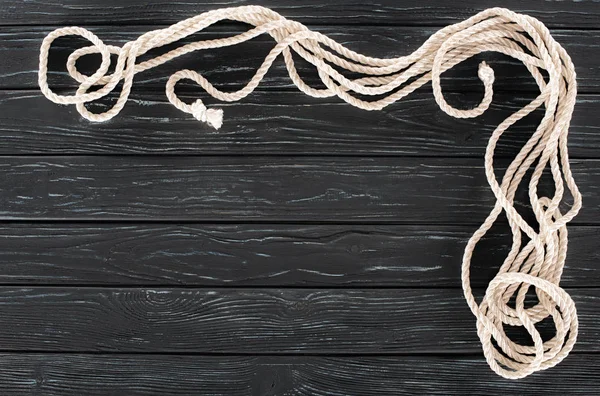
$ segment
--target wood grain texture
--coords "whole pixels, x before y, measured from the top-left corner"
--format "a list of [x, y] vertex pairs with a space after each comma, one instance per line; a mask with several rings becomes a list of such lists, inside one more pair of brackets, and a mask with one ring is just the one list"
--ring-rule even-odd
[[[267, 34], [232, 47], [202, 51], [185, 55], [157, 68], [138, 74], [135, 79], [134, 91], [147, 90], [164, 93], [164, 87], [169, 76], [180, 69], [193, 69], [202, 73], [216, 86], [225, 90], [239, 89], [249, 81], [274, 45], [274, 41]], [[439, 29], [422, 27], [358, 26], [347, 27], [320, 25], [313, 28], [354, 50], [371, 56], [391, 58], [410, 54]], [[0, 73], [0, 88], [37, 88], [37, 78], [39, 47], [43, 39], [54, 28], [48, 27], [36, 27], [24, 28], [20, 26], [0, 29], [0, 55], [4, 61]], [[483, 97], [483, 86], [477, 75], [478, 63], [485, 59], [495, 70], [494, 91], [499, 92], [539, 92], [537, 85], [525, 67], [519, 62], [507, 56], [493, 53], [483, 53], [454, 67], [443, 75], [443, 88], [447, 91], [474, 91]], [[579, 92], [597, 92], [600, 84], [600, 68], [594, 58], [588, 55], [600, 51], [600, 31], [552, 30], [553, 36], [569, 53], [576, 67]], [[68, 37], [57, 40], [52, 48], [49, 60], [49, 81], [52, 87], [60, 90], [77, 86], [66, 72], [67, 57], [74, 49], [90, 44], [84, 40]], [[153, 26], [136, 26], [130, 27], [96, 26], [89, 29], [108, 44], [122, 45], [157, 27]], [[193, 41], [228, 37], [247, 30], [247, 25], [240, 24], [233, 26], [216, 26], [141, 57], [141, 61]], [[300, 95], [289, 77], [281, 57], [275, 63], [259, 86], [259, 90], [272, 89], [292, 89]], [[297, 67], [300, 74], [311, 86], [323, 87], [315, 67], [297, 57]], [[100, 64], [100, 56], [90, 56], [80, 59], [77, 67], [91, 75]], [[178, 87], [188, 88], [197, 86], [192, 81], [182, 81]]]
[[[429, 90], [422, 90], [379, 112], [362, 111], [336, 99], [316, 100], [297, 92], [257, 92], [238, 104], [210, 104], [225, 110], [225, 124], [217, 133], [173, 107], [162, 93], [135, 94], [119, 116], [106, 123], [93, 123], [83, 119], [72, 107], [60, 106], [50, 102], [37, 91], [0, 91], [0, 155], [21, 154], [100, 154], [239, 155], [286, 154], [319, 155], [408, 156], [483, 157], [489, 136], [500, 122], [532, 100], [534, 95], [496, 94], [491, 108], [482, 116], [474, 119], [456, 119], [442, 113]], [[600, 158], [600, 135], [597, 131], [600, 124], [600, 95], [580, 95], [576, 105], [569, 136], [570, 158]], [[514, 157], [539, 124], [543, 111], [538, 111], [515, 125], [503, 136], [496, 148], [499, 157]], [[465, 107], [478, 101], [480, 96], [476, 93], [453, 93], [445, 95], [451, 103]], [[185, 100], [192, 102], [195, 95], [186, 95]]]
[[[129, 0], [125, 3], [118, 0], [64, 0], [60, 2], [50, 2], [42, 0], [32, 0], [25, 2], [17, 0], [4, 0], [0, 15], [0, 24], [24, 25], [39, 24], [45, 25], [88, 24], [118, 24], [123, 25], [153, 23], [173, 23], [209, 10], [225, 7], [253, 4], [272, 8], [285, 16], [306, 23], [347, 24], [383, 24], [429, 26], [436, 26], [459, 22], [486, 8], [499, 6], [498, 2], [490, 0], [467, 0], [449, 3], [438, 1], [425, 2], [416, 0], [407, 0], [400, 2], [393, 0], [380, 0], [376, 2], [367, 2], [334, 0], [324, 3], [318, 0], [310, 0], [299, 3], [292, 0], [255, 0], [249, 3], [243, 0], [225, 0], [217, 2], [184, 0], [171, 3], [158, 0]], [[564, 1], [532, 0], [525, 2], [517, 0], [504, 0], [501, 6], [539, 18], [548, 26], [562, 26], [588, 28], [597, 28], [600, 11], [594, 0], [570, 0]]]
[[[42, 287], [28, 288], [1, 287], [0, 292], [0, 317], [4, 318], [0, 331], [0, 351], [144, 352], [281, 354], [286, 353], [336, 354], [439, 353], [479, 353], [481, 349], [474, 318], [465, 302], [462, 289], [347, 289], [329, 290], [291, 289], [207, 289]], [[597, 340], [600, 329], [599, 311], [600, 289], [567, 289], [576, 303], [580, 326], [575, 350], [581, 352], [600, 352]], [[541, 326], [546, 337], [553, 335], [545, 324]], [[527, 338], [516, 332], [518, 341], [527, 342]], [[475, 294], [483, 297], [484, 290], [480, 288]]]
[[[525, 68], [506, 57], [484, 53], [444, 74], [441, 86], [455, 107], [471, 108], [483, 95], [476, 64], [485, 58], [496, 71], [495, 95], [491, 111], [474, 120], [455, 120], [440, 112], [428, 86], [381, 112], [363, 112], [334, 99], [316, 100], [296, 91], [279, 59], [257, 91], [239, 103], [219, 104], [191, 84], [178, 84], [178, 92], [189, 102], [199, 97], [225, 110], [225, 127], [215, 133], [167, 104], [163, 87], [169, 75], [183, 67], [200, 71], [223, 90], [237, 89], [248, 80], [274, 43], [264, 36], [238, 47], [194, 53], [136, 77], [131, 100], [121, 115], [103, 125], [83, 121], [73, 107], [59, 107], [41, 96], [37, 87], [38, 50], [43, 37], [57, 26], [84, 25], [109, 44], [121, 45], [143, 33], [214, 8], [250, 4], [245, 1], [72, 0], [4, 0], [0, 9], [0, 362], [1, 395], [77, 396], [82, 395], [362, 395], [598, 395], [600, 352], [599, 180], [600, 70], [598, 64], [600, 7], [594, 0], [506, 0], [500, 5], [540, 18], [573, 58], [578, 75], [579, 94], [569, 138], [573, 170], [584, 197], [584, 208], [569, 229], [570, 245], [562, 284], [576, 301], [581, 328], [575, 351], [557, 367], [515, 382], [495, 376], [484, 361], [473, 318], [460, 289], [460, 263], [465, 243], [495, 202], [484, 177], [482, 153], [493, 128], [504, 118], [534, 98], [537, 89]], [[261, 0], [251, 3], [266, 5], [367, 55], [389, 57], [409, 54], [442, 26], [458, 22], [498, 2], [467, 0], [459, 2], [381, 0], [377, 2]], [[479, 299], [505, 256], [511, 235], [505, 224], [495, 227], [475, 252], [472, 281]], [[542, 118], [539, 112], [518, 123], [499, 143], [497, 166], [505, 167]], [[63, 94], [74, 90], [64, 68], [67, 55], [84, 41], [61, 38], [50, 56], [50, 84]], [[246, 30], [242, 24], [224, 23], [183, 41], [224, 37]], [[312, 85], [320, 84], [311, 66], [299, 61], [299, 73]], [[519, 211], [532, 220], [524, 190], [516, 197]], [[87, 56], [78, 65], [92, 71], [99, 59]], [[89, 106], [96, 112], [115, 99], [114, 95]], [[553, 334], [546, 321], [539, 326], [544, 338]], [[543, 180], [540, 194], [553, 193], [548, 180]]]
[[[106, 285], [264, 286], [361, 287], [460, 287], [460, 265], [464, 248], [475, 227], [445, 226], [349, 226], [241, 225], [198, 225], [40, 224], [7, 224], [0, 228], [0, 284]], [[570, 247], [561, 285], [577, 287], [596, 287], [600, 282], [599, 254], [596, 248], [600, 233], [599, 227], [571, 227], [569, 231]], [[495, 227], [479, 245], [473, 262], [471, 282], [476, 287], [484, 288], [497, 272], [510, 247], [511, 235], [508, 227]]]
[[[483, 159], [415, 158], [226, 157], [75, 157], [1, 157], [0, 162], [0, 216], [4, 219], [133, 220], [210, 221], [371, 222], [438, 224], [475, 224], [484, 220], [495, 202], [484, 175]], [[584, 197], [584, 207], [573, 223], [594, 224], [600, 222], [600, 197], [597, 193], [600, 168], [597, 160], [572, 160], [572, 169]], [[524, 190], [517, 194], [516, 205], [529, 220], [533, 217], [525, 207], [528, 193]], [[555, 185], [543, 178], [537, 194], [551, 193]], [[499, 160], [495, 165], [501, 172], [503, 162]]]
[[230, 356], [103, 355], [0, 354], [0, 387], [11, 395], [78, 396], [85, 394], [90, 396], [111, 394], [136, 396], [145, 395], [256, 395], [266, 396], [287, 395], [310, 396], [438, 395], [442, 396], [473, 394], [498, 395], [514, 394], [523, 395], [598, 395], [597, 379], [600, 374], [600, 356], [589, 354], [571, 354], [560, 366], [519, 381], [512, 381], [501, 378], [490, 371], [482, 356], [454, 358], [428, 356], [420, 357], [395, 356], [391, 357]]

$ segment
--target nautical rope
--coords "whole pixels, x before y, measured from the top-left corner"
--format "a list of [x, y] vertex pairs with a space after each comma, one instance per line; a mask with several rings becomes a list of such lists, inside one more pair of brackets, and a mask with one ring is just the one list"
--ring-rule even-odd
[[[297, 22], [289, 20], [269, 9], [257, 6], [243, 6], [206, 12], [163, 29], [151, 31], [120, 47], [107, 45], [88, 30], [78, 27], [67, 27], [55, 30], [44, 39], [40, 49], [39, 87], [48, 100], [62, 104], [74, 104], [81, 115], [90, 121], [106, 121], [117, 115], [127, 101], [135, 74], [158, 66], [177, 57], [194, 51], [235, 45], [267, 32], [277, 42], [248, 84], [236, 92], [221, 92], [196, 71], [181, 70], [170, 77], [166, 85], [166, 95], [173, 106], [218, 129], [222, 126], [223, 110], [209, 109], [199, 99], [190, 105], [181, 101], [174, 92], [175, 83], [183, 79], [193, 80], [217, 100], [232, 102], [244, 98], [256, 88], [277, 57], [282, 54], [291, 79], [302, 92], [320, 98], [336, 96], [356, 107], [367, 110], [381, 110], [431, 81], [436, 102], [445, 113], [458, 118], [476, 117], [487, 110], [492, 100], [494, 72], [485, 62], [480, 63], [478, 74], [485, 87], [483, 101], [473, 109], [456, 109], [447, 103], [441, 91], [440, 74], [480, 52], [495, 51], [519, 60], [528, 68], [541, 92], [534, 100], [504, 120], [491, 135], [485, 154], [485, 173], [497, 202], [484, 222], [467, 243], [462, 263], [462, 284], [467, 303], [477, 320], [477, 330], [487, 362], [496, 373], [507, 378], [520, 378], [555, 365], [568, 355], [577, 339], [578, 323], [574, 301], [559, 285], [567, 250], [567, 224], [581, 208], [581, 197], [571, 173], [567, 149], [567, 135], [576, 97], [575, 70], [570, 58], [541, 22], [531, 17], [500, 8], [488, 9], [464, 21], [441, 29], [410, 55], [391, 59], [374, 58], [357, 53]], [[470, 264], [475, 246], [491, 227], [504, 210], [513, 234], [512, 246], [497, 275], [490, 283], [482, 300], [477, 303], [470, 285]], [[79, 35], [89, 40], [93, 45], [76, 50], [68, 57], [67, 70], [80, 85], [74, 95], [58, 95], [49, 88], [47, 80], [48, 52], [54, 40], [66, 35]], [[545, 106], [545, 114], [540, 124], [507, 169], [501, 181], [497, 180], [494, 167], [494, 152], [499, 138], [512, 125], [541, 106]], [[136, 59], [154, 48], [172, 43], [225, 19], [253, 24], [252, 29], [232, 37], [194, 42], [140, 63]], [[538, 225], [537, 231], [524, 220], [514, 207], [515, 194], [526, 173], [533, 165], [534, 169], [529, 184], [529, 200]], [[297, 73], [292, 56], [292, 51], [316, 67], [325, 89], [310, 88]], [[109, 94], [122, 79], [123, 85], [119, 97], [110, 109], [100, 114], [90, 112], [85, 105]], [[96, 53], [102, 56], [101, 66], [90, 77], [77, 71], [76, 62], [83, 55]], [[504, 325], [524, 327], [533, 339], [533, 346], [517, 344], [505, 333]], [[548, 167], [556, 188], [552, 197], [538, 196], [537, 187], [543, 172]], [[543, 341], [535, 325], [549, 316], [554, 321], [555, 335], [549, 340]], [[565, 214], [559, 211], [567, 186], [574, 202]], [[533, 287], [539, 301], [534, 307], [525, 307], [525, 295]], [[118, 56], [114, 73], [108, 74], [112, 53]], [[360, 78], [346, 78], [340, 70], [363, 74]], [[371, 101], [360, 99], [357, 95], [384, 97]]]

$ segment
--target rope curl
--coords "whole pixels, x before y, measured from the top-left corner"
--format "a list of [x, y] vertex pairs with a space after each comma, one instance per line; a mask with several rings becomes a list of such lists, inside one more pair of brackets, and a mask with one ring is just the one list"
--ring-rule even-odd
[[[208, 109], [200, 99], [190, 105], [181, 101], [174, 92], [176, 83], [184, 78], [194, 81], [216, 99], [229, 102], [241, 100], [256, 88], [277, 57], [282, 56], [291, 79], [303, 93], [320, 98], [336, 96], [356, 107], [367, 110], [379, 110], [396, 102], [431, 80], [435, 100], [444, 112], [456, 118], [477, 117], [488, 109], [493, 97], [494, 72], [484, 61], [479, 65], [478, 75], [484, 86], [484, 98], [473, 109], [457, 109], [446, 103], [439, 79], [445, 71], [481, 52], [495, 51], [520, 60], [531, 73], [541, 93], [531, 102], [504, 120], [493, 132], [486, 149], [484, 160], [487, 180], [496, 198], [496, 204], [484, 222], [468, 241], [463, 257], [461, 277], [465, 298], [477, 321], [477, 330], [487, 362], [496, 373], [507, 378], [520, 378], [555, 365], [566, 357], [575, 343], [578, 327], [575, 303], [559, 285], [567, 250], [567, 224], [581, 209], [581, 197], [571, 173], [567, 149], [567, 136], [576, 96], [576, 75], [570, 58], [541, 22], [531, 17], [500, 8], [488, 9], [464, 21], [444, 28], [434, 34], [419, 48], [408, 56], [387, 59], [370, 57], [355, 52], [325, 36], [263, 7], [244, 6], [213, 10], [185, 20], [166, 28], [148, 32], [121, 47], [106, 45], [94, 34], [80, 27], [68, 27], [55, 30], [43, 40], [40, 51], [39, 86], [47, 99], [60, 104], [75, 104], [80, 115], [91, 121], [106, 121], [117, 115], [127, 102], [135, 74], [158, 66], [179, 56], [195, 51], [234, 45], [267, 33], [277, 42], [247, 85], [235, 92], [221, 92], [196, 71], [181, 70], [170, 77], [166, 85], [167, 98], [174, 106], [217, 129], [222, 126], [223, 112], [219, 109]], [[504, 210], [513, 235], [512, 246], [497, 275], [490, 283], [482, 300], [477, 302], [470, 287], [470, 265], [474, 248]], [[509, 166], [500, 183], [496, 178], [493, 162], [496, 145], [502, 134], [512, 125], [541, 106], [545, 106], [545, 114], [540, 124]], [[68, 57], [67, 70], [79, 86], [74, 95], [58, 95], [49, 88], [47, 80], [48, 53], [54, 40], [67, 35], [80, 35], [93, 44], [75, 51]], [[253, 26], [250, 30], [232, 37], [194, 42], [140, 63], [135, 60], [152, 49], [172, 43], [225, 19], [247, 23]], [[529, 200], [539, 228], [537, 233], [514, 208], [515, 194], [525, 174], [535, 164], [529, 184]], [[325, 89], [311, 88], [298, 74], [292, 56], [292, 51], [316, 67]], [[122, 79], [123, 87], [116, 102], [103, 113], [91, 113], [84, 105], [110, 94]], [[102, 61], [97, 71], [88, 76], [79, 72], [76, 67], [77, 59], [88, 54], [101, 54]], [[554, 197], [537, 196], [537, 186], [544, 170], [549, 167], [555, 185]], [[522, 326], [530, 335], [534, 345], [521, 345], [511, 340], [504, 331], [504, 326]], [[535, 325], [547, 318], [553, 319], [556, 332], [552, 339], [543, 341]], [[565, 214], [558, 211], [565, 193], [565, 184], [573, 199], [573, 204]], [[533, 287], [539, 302], [533, 307], [525, 308], [525, 296]], [[361, 78], [349, 79], [337, 69], [362, 74]], [[384, 95], [379, 99], [369, 101], [358, 98], [358, 94], [369, 96]], [[115, 71], [110, 75], [111, 55], [117, 55]], [[523, 233], [529, 240], [525, 245], [522, 240]]]

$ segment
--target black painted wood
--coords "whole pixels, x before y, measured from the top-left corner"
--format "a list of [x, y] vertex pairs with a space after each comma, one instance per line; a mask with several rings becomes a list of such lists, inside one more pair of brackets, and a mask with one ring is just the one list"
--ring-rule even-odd
[[[0, 215], [3, 219], [136, 220], [218, 221], [291, 222], [379, 222], [413, 224], [474, 224], [483, 221], [493, 206], [494, 200], [484, 175], [483, 159], [416, 158], [224, 157], [75, 157], [4, 157], [0, 159]], [[600, 220], [600, 199], [597, 182], [600, 170], [597, 160], [572, 160], [572, 170], [587, 203], [574, 223], [597, 224]], [[516, 197], [515, 206], [522, 210], [526, 219], [532, 219], [531, 211], [525, 208], [529, 199], [524, 189]], [[555, 184], [543, 178], [537, 194], [552, 193]], [[496, 161], [496, 165], [501, 172], [503, 161]]]
[[[42, 287], [16, 288], [3, 286], [0, 290], [0, 315], [6, 325], [0, 327], [0, 350], [4, 351], [143, 352], [278, 354], [282, 353], [341, 354], [434, 353], [480, 353], [481, 347], [476, 331], [475, 319], [465, 302], [462, 289], [348, 289], [330, 290], [293, 289], [207, 289]], [[600, 331], [599, 311], [600, 289], [568, 289], [576, 303], [579, 316], [579, 334], [575, 350], [582, 352], [600, 352], [597, 336]], [[485, 291], [481, 290], [474, 292], [481, 297]], [[545, 335], [551, 328], [543, 325]], [[527, 337], [521, 337], [520, 341], [527, 344]]]
[[[107, 286], [111, 285], [150, 286], [165, 285], [230, 287], [235, 286], [274, 287], [285, 286], [308, 287], [441, 287], [460, 288], [460, 265], [464, 248], [476, 226], [418, 226], [318, 225], [310, 226], [265, 224], [247, 225], [109, 224], [34, 224], [11, 224], [0, 227], [0, 284], [9, 285], [47, 284]], [[570, 245], [562, 285], [569, 287], [596, 287], [600, 282], [597, 247], [600, 231], [599, 227], [571, 227], [569, 231]], [[485, 288], [500, 266], [510, 248], [511, 236], [508, 227], [494, 227], [477, 248], [473, 261], [471, 281], [475, 287]]]
[[[146, 90], [163, 93], [165, 84], [170, 75], [181, 69], [191, 69], [199, 71], [218, 87], [227, 90], [239, 89], [248, 82], [274, 45], [274, 41], [267, 34], [247, 42], [231, 47], [196, 52], [171, 61], [166, 64], [139, 74], [135, 78], [134, 91]], [[313, 28], [358, 52], [373, 56], [391, 58], [410, 54], [439, 29], [434, 28], [412, 27], [368, 26], [344, 27], [324, 25]], [[5, 60], [0, 76], [0, 88], [37, 88], [37, 73], [40, 41], [53, 29], [48, 27], [38, 27], [24, 28], [20, 26], [0, 29], [0, 40], [4, 41], [0, 49], [0, 56]], [[494, 88], [497, 92], [505, 91], [514, 96], [515, 92], [540, 92], [530, 74], [521, 63], [509, 57], [492, 53], [484, 53], [458, 65], [443, 75], [443, 88], [449, 91], [474, 91], [483, 96], [483, 85], [477, 76], [478, 63], [485, 59], [495, 70]], [[600, 68], [594, 58], [588, 55], [600, 51], [600, 31], [554, 30], [552, 35], [568, 52], [577, 67], [579, 92], [597, 92], [600, 81]], [[73, 50], [90, 43], [82, 39], [68, 37], [56, 41], [50, 54], [49, 81], [55, 89], [74, 88], [76, 85], [66, 71], [67, 58]], [[96, 26], [89, 29], [108, 44], [122, 45], [157, 27], [153, 26], [122, 27], [116, 30], [113, 26]], [[141, 57], [141, 61], [192, 41], [228, 37], [247, 30], [247, 25], [240, 24], [235, 26], [216, 26]], [[257, 89], [292, 89], [300, 95], [289, 77], [283, 61], [280, 57]], [[299, 73], [310, 85], [319, 87], [323, 86], [314, 67], [297, 56], [297, 65]], [[91, 75], [99, 65], [100, 57], [91, 55], [78, 62], [78, 68]], [[177, 85], [183, 87], [197, 86], [192, 81], [182, 81]]]
[[[274, 43], [264, 36], [239, 47], [193, 54], [136, 77], [132, 99], [119, 117], [99, 125], [82, 120], [73, 108], [49, 103], [37, 90], [37, 58], [41, 39], [56, 26], [77, 25], [88, 27], [108, 43], [121, 45], [147, 31], [208, 10], [248, 2], [64, 0], [58, 2], [5, 0], [0, 8], [0, 352], [0, 393], [10, 395], [208, 395], [543, 394], [598, 394], [599, 272], [597, 245], [600, 221], [598, 116], [600, 9], [595, 1], [437, 1], [258, 1], [363, 53], [385, 57], [407, 55], [441, 27], [462, 20], [485, 8], [500, 5], [541, 18], [573, 58], [578, 74], [579, 95], [569, 139], [573, 170], [584, 197], [584, 208], [569, 229], [570, 245], [562, 283], [577, 302], [581, 330], [575, 352], [555, 368], [518, 381], [507, 381], [491, 373], [481, 353], [474, 320], [464, 300], [460, 284], [460, 262], [466, 241], [491, 209], [493, 198], [484, 177], [482, 155], [491, 132], [500, 121], [535, 96], [536, 88], [524, 67], [506, 57], [485, 53], [444, 74], [442, 84], [451, 105], [472, 107], [483, 95], [476, 64], [484, 58], [496, 69], [495, 96], [491, 110], [475, 120], [455, 120], [440, 112], [428, 86], [381, 112], [362, 112], [336, 99], [315, 100], [295, 90], [279, 60], [257, 91], [241, 102], [222, 105], [188, 83], [177, 86], [188, 102], [203, 97], [209, 106], [225, 109], [225, 124], [219, 132], [209, 129], [167, 104], [163, 86], [170, 74], [182, 68], [197, 69], [223, 90], [234, 90], [246, 82]], [[506, 224], [495, 227], [475, 253], [472, 281], [479, 299], [505, 256], [511, 237]], [[505, 166], [538, 124], [539, 112], [517, 124], [500, 142], [498, 167]], [[64, 38], [52, 52], [50, 82], [62, 93], [74, 91], [64, 69], [67, 54], [85, 42]], [[242, 24], [224, 23], [188, 39], [221, 37], [245, 30]], [[299, 72], [310, 84], [319, 84], [314, 70], [300, 61]], [[518, 192], [518, 209], [531, 221], [525, 191]], [[80, 67], [91, 71], [98, 60], [88, 56]], [[99, 112], [114, 96], [90, 107]], [[539, 326], [546, 337], [552, 334], [547, 322]], [[553, 192], [544, 179], [540, 194]]]
[[123, 394], [135, 396], [152, 394], [171, 395], [282, 395], [329, 396], [411, 395], [420, 394], [448, 396], [470, 394], [503, 395], [509, 394], [530, 395], [550, 394], [597, 395], [597, 379], [600, 374], [600, 355], [574, 354], [561, 363], [560, 370], [548, 370], [519, 381], [512, 381], [501, 378], [492, 373], [480, 357], [395, 356], [391, 357], [238, 356], [185, 356], [141, 355], [0, 354], [0, 386], [11, 395], [32, 395], [65, 396]]
[[[336, 99], [320, 100], [309, 98], [299, 92], [256, 92], [241, 103], [223, 104], [208, 100], [211, 106], [223, 108], [225, 112], [225, 123], [219, 131], [214, 131], [173, 107], [162, 93], [135, 93], [120, 115], [106, 123], [92, 123], [85, 120], [71, 107], [55, 105], [36, 91], [0, 91], [0, 105], [4, 110], [0, 115], [0, 154], [158, 154], [181, 155], [217, 154], [222, 155], [290, 154], [313, 155], [409, 156], [482, 157], [490, 135], [500, 122], [532, 100], [533, 95], [497, 94], [491, 108], [483, 115], [475, 119], [457, 120], [440, 111], [430, 91], [426, 88], [379, 112], [362, 111]], [[569, 144], [571, 158], [600, 158], [600, 134], [595, 132], [600, 121], [600, 95], [579, 95], [570, 131]], [[538, 125], [542, 115], [541, 110], [515, 124], [501, 139], [497, 149], [498, 157], [514, 157]], [[450, 102], [463, 108], [481, 99], [478, 93], [451, 93], [446, 96]], [[192, 102], [196, 96], [186, 95], [185, 100]]]
[[172, 3], [158, 0], [129, 0], [125, 3], [118, 0], [64, 0], [60, 2], [5, 0], [0, 13], [0, 24], [15, 25], [116, 24], [122, 25], [141, 24], [175, 23], [184, 18], [194, 16], [205, 11], [225, 7], [244, 5], [261, 5], [272, 8], [285, 16], [306, 23], [347, 24], [385, 24], [419, 26], [436, 26], [459, 22], [486, 8], [501, 6], [539, 18], [549, 26], [588, 28], [597, 28], [600, 10], [594, 0], [573, 0], [563, 1], [531, 0], [524, 2], [517, 0], [505, 0], [499, 5], [497, 1], [487, 0], [467, 0], [449, 3], [441, 1], [426, 2], [415, 0], [380, 0], [374, 3], [368, 2], [333, 0], [325, 2], [318, 0], [310, 0], [299, 3], [292, 0], [255, 0], [251, 2], [243, 0], [226, 0], [217, 2], [184, 0]]

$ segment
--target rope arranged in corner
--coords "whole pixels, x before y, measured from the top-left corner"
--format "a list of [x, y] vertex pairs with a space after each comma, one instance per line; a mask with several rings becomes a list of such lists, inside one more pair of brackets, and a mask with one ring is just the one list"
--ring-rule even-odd
[[[497, 201], [488, 217], [467, 243], [462, 264], [462, 283], [466, 300], [477, 320], [477, 329], [487, 362], [496, 373], [507, 378], [520, 378], [555, 365], [567, 356], [576, 341], [578, 322], [575, 305], [570, 296], [558, 286], [562, 274], [567, 248], [567, 224], [581, 208], [581, 197], [571, 173], [567, 149], [567, 135], [576, 97], [575, 70], [570, 58], [541, 22], [531, 17], [500, 8], [488, 9], [462, 22], [441, 29], [410, 55], [391, 59], [372, 58], [355, 52], [297, 22], [291, 21], [269, 9], [254, 5], [213, 10], [185, 20], [166, 28], [148, 32], [121, 47], [106, 45], [94, 34], [80, 27], [68, 27], [55, 30], [44, 39], [40, 51], [39, 84], [42, 92], [51, 101], [62, 104], [74, 104], [81, 115], [92, 122], [109, 120], [120, 112], [128, 98], [135, 74], [160, 65], [181, 55], [194, 51], [235, 45], [267, 32], [277, 42], [249, 83], [237, 92], [221, 92], [196, 71], [182, 70], [170, 76], [166, 86], [167, 97], [174, 106], [217, 129], [222, 126], [223, 110], [207, 109], [200, 99], [190, 105], [181, 101], [174, 92], [175, 83], [183, 79], [193, 80], [218, 100], [232, 102], [244, 98], [256, 88], [277, 57], [282, 54], [291, 79], [302, 92], [314, 97], [338, 97], [356, 107], [367, 110], [379, 110], [397, 101], [432, 80], [434, 98], [445, 113], [458, 118], [477, 117], [488, 108], [492, 99], [493, 70], [482, 61], [478, 74], [485, 87], [484, 99], [474, 109], [463, 110], [454, 108], [445, 101], [440, 84], [440, 75], [457, 64], [481, 52], [494, 50], [522, 61], [537, 83], [540, 93], [534, 100], [502, 122], [491, 135], [485, 154], [485, 174]], [[475, 246], [491, 227], [503, 210], [506, 214], [513, 234], [512, 247], [497, 275], [490, 283], [482, 300], [478, 303], [473, 295], [470, 284], [470, 264]], [[68, 57], [67, 70], [80, 85], [74, 95], [58, 95], [49, 88], [47, 81], [48, 52], [54, 39], [69, 35], [79, 35], [89, 40], [93, 45], [76, 50]], [[545, 106], [545, 114], [540, 124], [507, 169], [501, 181], [497, 181], [493, 164], [495, 147], [502, 134], [513, 124], [541, 106]], [[232, 37], [194, 42], [144, 62], [136, 63], [137, 58], [152, 49], [172, 43], [225, 19], [243, 22], [255, 26], [246, 32]], [[528, 188], [531, 207], [540, 226], [537, 232], [522, 218], [513, 205], [515, 193], [525, 174], [533, 165], [534, 169]], [[303, 81], [296, 71], [292, 51], [316, 67], [325, 89], [312, 88]], [[122, 79], [123, 85], [119, 98], [109, 110], [99, 114], [91, 113], [84, 105], [110, 93]], [[89, 76], [80, 73], [74, 64], [82, 56], [95, 53], [102, 55], [102, 63], [96, 72]], [[511, 340], [504, 331], [504, 325], [524, 327], [532, 337], [533, 345], [521, 345]], [[538, 196], [537, 187], [543, 172], [548, 167], [556, 184], [553, 197]], [[556, 331], [552, 339], [543, 341], [535, 325], [549, 316], [554, 322]], [[574, 199], [572, 206], [566, 213], [560, 213], [559, 206], [565, 193], [565, 185]], [[525, 307], [525, 295], [533, 287], [539, 301], [534, 307]], [[354, 79], [345, 78], [339, 70], [360, 73], [365, 77]], [[381, 99], [370, 101], [359, 99], [356, 95], [386, 95]], [[110, 75], [111, 53], [118, 56], [115, 71]], [[547, 71], [547, 79], [540, 71]]]

